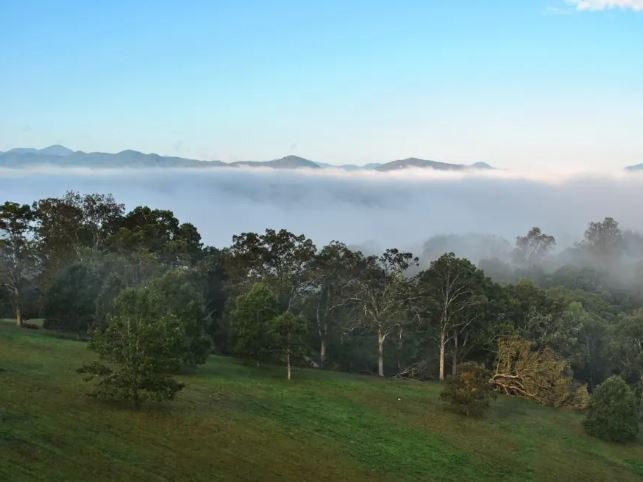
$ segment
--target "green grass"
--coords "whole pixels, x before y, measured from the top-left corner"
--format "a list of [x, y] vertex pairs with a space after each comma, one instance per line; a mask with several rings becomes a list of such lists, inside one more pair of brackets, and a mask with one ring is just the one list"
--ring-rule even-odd
[[83, 395], [87, 388], [75, 369], [93, 356], [83, 342], [57, 337], [45, 331], [20, 330], [0, 321], [0, 480], [252, 480], [445, 480], [449, 481], [488, 480], [624, 481], [643, 480], [643, 439], [628, 445], [609, 444], [584, 435], [577, 413], [548, 408], [526, 401], [500, 397], [484, 420], [469, 420], [446, 411], [438, 398], [440, 388], [437, 384], [381, 379], [313, 370], [295, 370], [293, 382], [287, 383], [283, 369], [276, 367], [250, 367], [227, 357], [213, 357], [192, 376], [181, 377], [187, 386], [175, 402], [146, 406], [142, 411], [95, 401]]

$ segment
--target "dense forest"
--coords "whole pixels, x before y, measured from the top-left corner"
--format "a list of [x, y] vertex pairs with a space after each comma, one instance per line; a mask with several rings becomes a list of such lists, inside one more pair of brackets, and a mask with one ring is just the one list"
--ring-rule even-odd
[[[376, 256], [335, 241], [320, 247], [304, 235], [281, 229], [237, 234], [228, 248], [204, 246], [196, 226], [180, 222], [171, 211], [140, 206], [128, 211], [110, 195], [69, 193], [60, 198], [41, 199], [30, 205], [6, 202], [0, 208], [0, 264], [2, 317], [15, 318], [19, 327], [36, 328], [30, 319], [44, 318], [44, 327], [88, 339], [104, 361], [82, 368], [81, 373], [101, 379], [96, 394], [128, 393], [113, 364], [135, 363], [143, 381], [136, 387], [157, 398], [170, 398], [182, 387], [167, 376], [146, 379], [145, 369], [167, 374], [199, 365], [211, 352], [234, 355], [253, 362], [283, 362], [289, 378], [294, 365], [378, 375], [441, 380], [475, 364], [489, 371], [494, 390], [555, 406], [586, 406], [588, 395], [613, 374], [623, 379], [640, 401], [643, 388], [643, 235], [622, 230], [613, 218], [590, 222], [584, 235], [573, 247], [556, 250], [556, 238], [535, 227], [517, 238], [510, 259], [481, 259], [476, 264], [449, 251], [420, 258], [392, 247]], [[152, 346], [136, 363], [122, 351], [135, 331], [136, 341]], [[131, 398], [140, 403], [137, 389]]]

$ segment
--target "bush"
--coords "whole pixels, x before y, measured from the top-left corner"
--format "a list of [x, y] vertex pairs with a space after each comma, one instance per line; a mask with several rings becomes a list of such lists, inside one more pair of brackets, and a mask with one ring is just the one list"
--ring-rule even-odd
[[445, 383], [445, 387], [440, 396], [441, 399], [449, 403], [452, 409], [458, 413], [468, 416], [481, 417], [489, 407], [490, 400], [494, 395], [489, 379], [490, 373], [482, 367], [474, 363], [469, 362], [458, 365], [456, 375], [448, 377]]
[[583, 423], [587, 433], [591, 435], [608, 441], [623, 442], [635, 439], [639, 430], [639, 426], [636, 400], [632, 391], [622, 378], [613, 375], [599, 386], [591, 398], [586, 418]]

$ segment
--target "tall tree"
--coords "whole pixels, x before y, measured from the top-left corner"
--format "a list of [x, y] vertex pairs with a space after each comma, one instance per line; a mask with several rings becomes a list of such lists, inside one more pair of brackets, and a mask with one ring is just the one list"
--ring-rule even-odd
[[622, 316], [618, 323], [613, 328], [614, 333], [612, 337], [611, 350], [612, 360], [616, 362], [616, 367], [626, 381], [633, 383], [637, 383], [641, 392], [643, 403], [643, 309], [638, 309], [632, 313]]
[[192, 265], [200, 255], [201, 247], [200, 235], [194, 226], [188, 223], [181, 224], [172, 211], [154, 209], [144, 206], [139, 206], [128, 213], [117, 223], [118, 230], [106, 240], [113, 249], [123, 253], [135, 251], [147, 253], [155, 257], [164, 264], [176, 267], [183, 267]]
[[53, 275], [67, 262], [80, 259], [82, 246], [82, 225], [83, 215], [82, 208], [75, 203], [70, 194], [64, 198], [48, 198], [39, 200], [33, 203], [33, 209], [36, 222], [35, 233], [47, 270]]
[[623, 236], [617, 221], [610, 217], [606, 217], [602, 222], [590, 222], [584, 236], [584, 244], [596, 259], [607, 267], [623, 249]]
[[372, 256], [363, 257], [357, 268], [355, 277], [352, 284], [352, 294], [351, 301], [356, 304], [361, 315], [358, 320], [358, 325], [374, 332], [377, 338], [378, 375], [384, 377], [384, 348], [386, 339], [399, 328], [407, 319], [406, 312], [408, 304], [412, 295], [408, 279], [404, 276], [407, 269], [418, 260], [410, 253], [400, 251], [396, 249], [388, 249], [379, 257]]
[[354, 279], [361, 255], [350, 250], [345, 244], [334, 241], [321, 249], [310, 264], [307, 276], [308, 289], [307, 298], [312, 309], [319, 341], [320, 364], [322, 368], [326, 363], [328, 341], [332, 327], [346, 311], [345, 309], [350, 301], [350, 286]]
[[175, 338], [177, 343], [174, 349], [178, 354], [181, 365], [185, 367], [192, 367], [204, 363], [211, 350], [211, 340], [207, 334], [207, 330], [209, 321], [204, 310], [203, 298], [186, 271], [175, 269], [167, 272], [163, 275], [151, 281], [144, 289], [149, 292], [150, 312], [155, 317], [169, 320], [167, 325], [174, 328], [180, 335]]
[[0, 208], [0, 277], [14, 310], [17, 325], [21, 327], [23, 320], [23, 308], [26, 290], [35, 277], [38, 263], [35, 243], [33, 239], [33, 229], [34, 213], [29, 205], [22, 205], [11, 202], [5, 202]]
[[431, 263], [429, 269], [421, 273], [418, 277], [418, 287], [424, 302], [424, 317], [429, 319], [437, 328], [439, 348], [439, 378], [442, 382], [445, 377], [445, 359], [448, 342], [454, 342], [454, 349], [461, 332], [475, 320], [475, 312], [471, 309], [483, 301], [481, 288], [484, 275], [468, 260], [456, 257], [454, 253], [447, 253]]
[[70, 192], [64, 197], [75, 205], [81, 207], [83, 216], [82, 221], [83, 233], [85, 242], [89, 247], [99, 250], [103, 248], [106, 241], [116, 230], [118, 225], [121, 220], [124, 213], [124, 205], [115, 201], [114, 197], [110, 194], [88, 194], [81, 196], [76, 193]]
[[212, 338], [217, 348], [224, 352], [229, 351], [227, 344], [229, 337], [226, 323], [227, 319], [224, 317], [226, 304], [229, 296], [224, 260], [226, 255], [226, 251], [207, 246], [191, 272], [196, 284], [200, 289], [203, 297], [206, 316], [210, 321], [208, 332]]
[[275, 295], [283, 311], [293, 311], [301, 309], [297, 304], [301, 302], [301, 296], [306, 284], [306, 273], [308, 265], [312, 262], [316, 249], [312, 241], [303, 235], [296, 235], [284, 229], [277, 231], [268, 228], [264, 234], [250, 233], [244, 233], [234, 236], [227, 267], [231, 279], [240, 285], [243, 292], [249, 286], [260, 281], [268, 284]]
[[532, 267], [540, 263], [550, 250], [555, 246], [556, 242], [554, 237], [543, 233], [539, 227], [532, 227], [525, 236], [518, 236], [516, 239], [516, 247], [514, 251], [514, 260], [518, 263], [528, 267]]
[[114, 233], [124, 211], [123, 205], [116, 202], [111, 195], [95, 194], [82, 195], [76, 192], [70, 191], [61, 198], [46, 198], [33, 203], [33, 208], [37, 222], [36, 229], [36, 234], [42, 251], [55, 262], [60, 260], [64, 261], [72, 255], [79, 261], [82, 256], [82, 249], [87, 248], [95, 250], [103, 250], [105, 240]]
[[86, 334], [95, 326], [97, 311], [97, 302], [101, 288], [101, 279], [95, 267], [89, 263], [77, 262], [69, 265], [58, 273], [47, 292], [44, 309], [45, 320], [44, 328], [73, 332], [79, 334]]

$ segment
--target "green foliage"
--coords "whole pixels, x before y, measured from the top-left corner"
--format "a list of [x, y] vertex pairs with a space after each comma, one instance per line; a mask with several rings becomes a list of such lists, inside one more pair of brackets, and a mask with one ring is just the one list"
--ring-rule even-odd
[[243, 233], [233, 236], [233, 244], [229, 251], [231, 255], [227, 264], [228, 273], [236, 284], [242, 285], [242, 289], [247, 289], [249, 283], [261, 282], [269, 286], [278, 302], [281, 311], [292, 311], [296, 305], [301, 304], [302, 292], [306, 284], [306, 271], [315, 256], [316, 248], [312, 241], [304, 235], [296, 235], [284, 229], [278, 231], [271, 229], [266, 229], [264, 234], [251, 233]]
[[485, 418], [475, 421], [443, 409], [439, 396], [443, 385], [349, 375], [332, 371], [305, 369], [298, 371], [296, 385], [286, 382], [282, 367], [250, 366], [230, 357], [212, 356], [200, 370], [178, 380], [189, 384], [168, 408], [135, 412], [89, 401], [79, 393], [83, 383], [82, 378], [70, 376], [69, 363], [90, 363], [96, 354], [86, 349], [86, 344], [41, 331], [17, 330], [11, 322], [0, 322], [0, 380], [0, 480], [15, 481], [31, 480], [43, 473], [48, 480], [188, 480], [193, 481], [242, 480], [277, 479], [284, 481], [323, 480], [388, 481], [511, 481], [534, 480], [640, 482], [643, 472], [643, 443], [609, 444], [585, 435], [579, 428], [581, 417], [572, 411], [548, 408], [516, 398], [500, 397], [490, 407]]
[[109, 238], [108, 243], [111, 248], [119, 252], [142, 251], [148, 252], [170, 266], [185, 266], [198, 259], [201, 249], [201, 242], [200, 235], [194, 226], [188, 223], [180, 224], [172, 211], [153, 209], [143, 206], [139, 206], [120, 219], [118, 225], [118, 230]]
[[636, 399], [632, 391], [622, 378], [613, 375], [598, 387], [591, 398], [586, 418], [583, 422], [586, 431], [591, 435], [608, 441], [623, 442], [634, 440], [639, 432], [638, 407]]
[[38, 268], [38, 256], [36, 245], [31, 236], [33, 228], [34, 214], [29, 205], [23, 205], [11, 202], [6, 202], [0, 206], [0, 286], [9, 300], [15, 314], [17, 324], [21, 326], [27, 302], [28, 294], [31, 285], [37, 274]]
[[175, 317], [170, 315], [158, 317], [154, 309], [154, 294], [149, 289], [127, 289], [117, 298], [114, 313], [110, 318], [107, 327], [93, 337], [90, 347], [99, 354], [100, 360], [86, 365], [79, 369], [79, 373], [85, 374], [87, 381], [97, 380], [91, 395], [98, 398], [131, 401], [137, 409], [144, 400], [160, 401], [173, 399], [177, 392], [184, 387], [167, 375], [181, 366], [182, 358], [176, 347], [182, 345], [182, 331], [176, 329], [180, 326]]
[[98, 379], [93, 395], [102, 398], [130, 400], [137, 406], [145, 399], [162, 400], [171, 399], [182, 386], [169, 377], [168, 373], [174, 372], [183, 367], [191, 367], [205, 362], [210, 349], [210, 343], [205, 333], [206, 324], [200, 297], [183, 272], [172, 271], [153, 281], [146, 287], [125, 289], [116, 300], [106, 327], [98, 331], [92, 339], [91, 346], [100, 356], [101, 361], [87, 365], [80, 370], [91, 379]]
[[408, 323], [413, 318], [411, 314], [412, 308], [410, 301], [413, 296], [412, 285], [404, 274], [412, 264], [417, 264], [418, 260], [410, 252], [403, 252], [396, 249], [386, 249], [382, 255], [365, 257], [359, 252], [352, 262], [354, 266], [353, 279], [349, 286], [348, 295], [358, 315], [352, 329], [360, 328], [376, 336], [378, 359], [378, 376], [384, 376], [384, 349], [386, 339], [394, 333], [401, 334]]
[[[445, 360], [447, 344], [454, 340], [454, 351], [456, 342], [480, 316], [484, 311], [484, 306], [487, 302], [483, 288], [488, 284], [483, 272], [477, 269], [469, 260], [456, 257], [454, 253], [447, 253], [432, 262], [429, 268], [418, 276], [418, 285], [420, 293], [420, 309], [421, 317], [436, 331], [439, 347], [439, 379], [444, 381], [445, 373]], [[457, 358], [457, 350], [454, 357]]]
[[279, 303], [270, 289], [264, 283], [256, 283], [248, 292], [237, 297], [231, 319], [231, 326], [234, 352], [245, 357], [257, 359], [265, 355], [269, 345], [269, 339], [267, 330], [269, 322], [279, 314]]
[[208, 321], [203, 308], [203, 298], [193, 285], [187, 273], [181, 270], [173, 270], [150, 282], [148, 287], [143, 289], [149, 294], [149, 305], [146, 309], [148, 318], [159, 318], [166, 319], [174, 331], [181, 334], [175, 337], [175, 343], [173, 349], [182, 366], [191, 367], [205, 363], [207, 357], [211, 350], [211, 341], [206, 332], [208, 325]]
[[298, 358], [302, 356], [307, 352], [306, 341], [306, 337], [307, 333], [305, 320], [295, 316], [289, 312], [285, 312], [269, 321], [267, 325], [267, 331], [269, 343], [269, 349], [279, 356], [281, 359], [286, 361], [287, 367], [287, 376], [290, 381], [291, 378], [291, 364]]
[[490, 400], [494, 395], [493, 389], [489, 381], [490, 375], [488, 371], [481, 366], [471, 362], [461, 364], [457, 366], [457, 374], [447, 377], [445, 382], [444, 389], [440, 395], [441, 399], [449, 403], [453, 410], [464, 415], [479, 417], [484, 415], [490, 404]]
[[620, 361], [618, 368], [625, 379], [632, 382], [643, 381], [643, 309], [640, 309], [630, 314], [622, 316], [618, 323], [614, 328], [614, 332], [610, 349], [612, 353], [613, 358]]
[[55, 279], [47, 293], [45, 311], [45, 328], [78, 333], [87, 333], [94, 324], [96, 317], [96, 304], [101, 285], [101, 281], [96, 270], [86, 264], [80, 263], [75, 263], [65, 268]]

